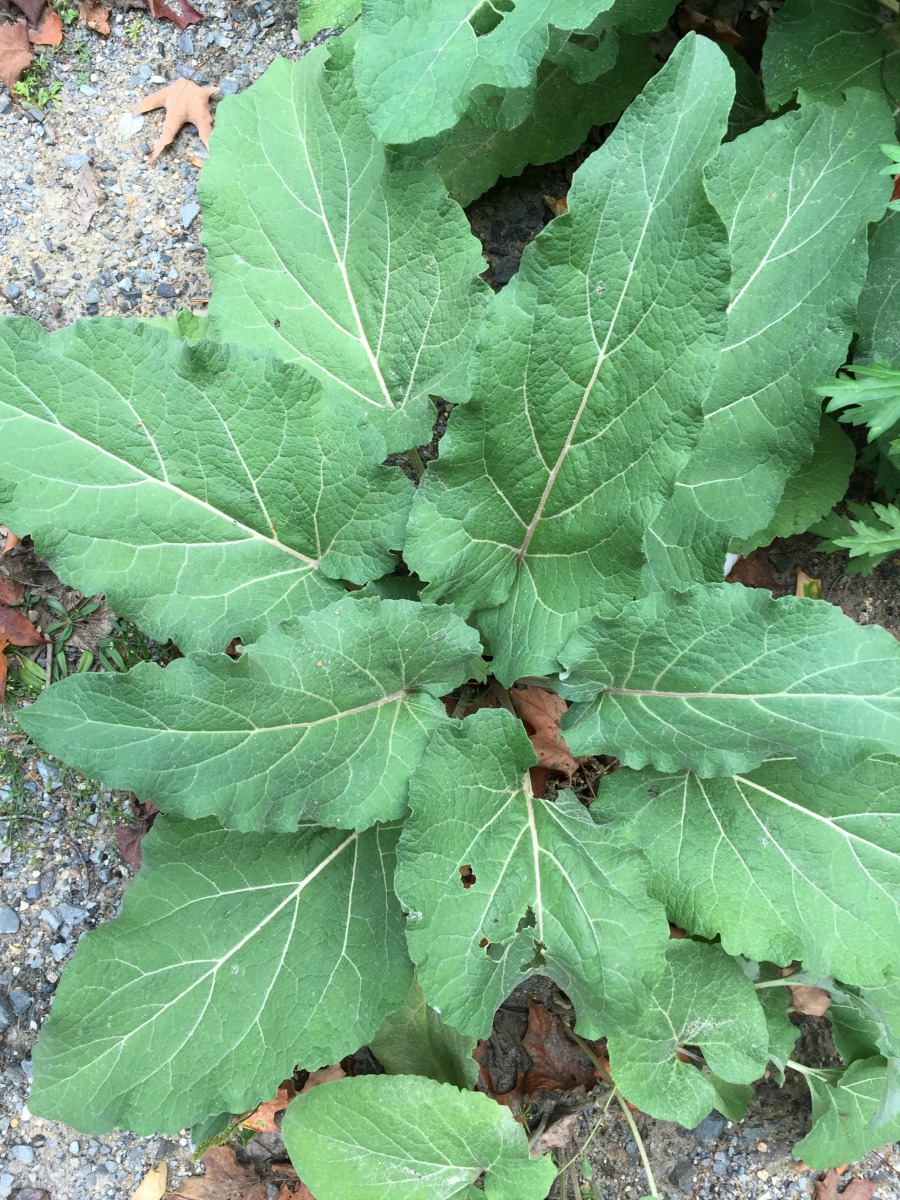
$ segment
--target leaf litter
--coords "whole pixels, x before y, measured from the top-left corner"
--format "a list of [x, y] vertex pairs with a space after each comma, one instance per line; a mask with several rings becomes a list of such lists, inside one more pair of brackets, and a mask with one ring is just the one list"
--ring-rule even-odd
[[162, 108], [166, 113], [160, 134], [151, 150], [149, 161], [154, 162], [165, 148], [172, 144], [176, 135], [185, 124], [193, 124], [202, 142], [208, 147], [213, 124], [213, 117], [209, 103], [211, 96], [219, 89], [215, 86], [201, 86], [186, 78], [180, 78], [147, 96], [132, 111], [133, 115], [143, 114]]
[[33, 57], [26, 22], [22, 19], [13, 24], [0, 26], [0, 80], [11, 93], [25, 69], [31, 64]]

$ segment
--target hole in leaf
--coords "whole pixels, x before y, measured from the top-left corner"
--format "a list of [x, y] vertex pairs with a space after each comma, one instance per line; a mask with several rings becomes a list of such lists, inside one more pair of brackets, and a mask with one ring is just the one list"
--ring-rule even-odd
[[470, 864], [464, 864], [458, 868], [463, 888], [467, 889], [476, 883], [476, 877]]
[[532, 907], [528, 906], [525, 915], [519, 921], [516, 928], [516, 933], [519, 933], [528, 928], [536, 928], [536, 919]]

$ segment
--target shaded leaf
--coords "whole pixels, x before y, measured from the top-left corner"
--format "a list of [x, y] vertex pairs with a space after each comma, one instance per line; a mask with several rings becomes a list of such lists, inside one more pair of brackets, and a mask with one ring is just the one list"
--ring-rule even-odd
[[637, 768], [651, 763], [661, 770], [689, 768], [704, 777], [751, 769], [777, 753], [797, 757], [819, 772], [845, 767], [880, 751], [893, 752], [900, 743], [900, 644], [884, 628], [859, 626], [832, 605], [789, 597], [777, 601], [761, 590], [721, 584], [693, 588], [682, 594], [659, 593], [628, 605], [614, 622], [597, 618], [574, 635], [560, 658], [566, 668], [558, 691], [579, 703], [570, 708], [563, 725], [572, 753], [617, 755], [626, 765]]
[[716, 1090], [709, 1078], [694, 1065], [681, 1059], [678, 1052], [680, 1046], [699, 1046], [712, 1072], [730, 1084], [749, 1084], [763, 1074], [767, 1060], [768, 1039], [765, 1020], [754, 989], [738, 964], [718, 947], [685, 940], [670, 941], [666, 953], [668, 968], [661, 982], [655, 986], [650, 1002], [629, 1031], [608, 1036], [611, 1076], [623, 1095], [646, 1114], [692, 1127], [698, 1124], [716, 1103]]
[[440, 697], [482, 669], [477, 634], [450, 611], [401, 601], [347, 601], [267, 633], [234, 660], [225, 655], [198, 655], [178, 659], [165, 668], [142, 662], [126, 674], [99, 673], [72, 675], [23, 713], [24, 726], [41, 744], [90, 776], [155, 799], [165, 810], [196, 818], [212, 814], [232, 829], [293, 831], [301, 818], [342, 829], [359, 828], [404, 814], [408, 786], [432, 732], [449, 721]]
[[860, 298], [857, 327], [860, 336], [855, 361], [865, 362], [875, 360], [900, 367], [900, 212], [893, 211], [886, 214], [879, 223], [872, 228], [869, 239], [869, 262], [866, 283]]
[[140, 1132], [174, 1132], [215, 1112], [244, 1112], [273, 1091], [298, 1062], [335, 1062], [371, 1038], [385, 1016], [400, 1004], [411, 979], [402, 923], [392, 886], [394, 828], [378, 828], [362, 835], [308, 830], [292, 835], [247, 835], [224, 831], [213, 823], [159, 818], [144, 842], [144, 866], [125, 894], [122, 916], [85, 936], [65, 972], [34, 1057], [35, 1078], [30, 1111], [73, 1123], [84, 1132], [100, 1133], [117, 1126]]
[[485, 1200], [544, 1200], [556, 1174], [551, 1158], [530, 1159], [526, 1133], [507, 1110], [480, 1093], [459, 1091], [451, 1086], [415, 1076], [366, 1075], [321, 1087], [294, 1101], [285, 1115], [282, 1132], [290, 1157], [318, 1200], [382, 1200], [389, 1195], [397, 1200], [438, 1200], [469, 1193], [472, 1184], [483, 1174]]
[[879, 1055], [868, 1059], [855, 1061], [843, 1070], [807, 1070], [803, 1072], [811, 1092], [813, 1125], [811, 1131], [793, 1147], [795, 1156], [801, 1157], [815, 1170], [823, 1170], [843, 1163], [859, 1161], [870, 1150], [900, 1138], [900, 1115], [873, 1128], [870, 1124], [885, 1086], [887, 1075], [887, 1061]]
[[[208, 147], [213, 124], [213, 118], [209, 104], [210, 97], [219, 89], [215, 86], [201, 86], [186, 78], [180, 78], [148, 95], [132, 110], [132, 114], [144, 114], [164, 107], [166, 115], [159, 135], [151, 150], [148, 161], [153, 162], [158, 158], [164, 148], [171, 145], [180, 129], [186, 124], [193, 124], [202, 142]], [[185, 0], [175, 0], [176, 3], [190, 7]]]
[[474, 1087], [478, 1074], [478, 1066], [472, 1056], [475, 1039], [467, 1038], [449, 1025], [426, 1001], [418, 981], [415, 977], [401, 1007], [387, 1018], [370, 1044], [372, 1051], [388, 1074], [409, 1074], [422, 1076], [465, 1089]]

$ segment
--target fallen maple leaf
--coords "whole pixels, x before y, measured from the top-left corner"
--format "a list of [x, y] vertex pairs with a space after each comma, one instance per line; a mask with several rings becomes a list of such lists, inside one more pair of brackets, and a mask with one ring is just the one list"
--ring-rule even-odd
[[580, 1087], [591, 1089], [596, 1082], [594, 1066], [578, 1045], [570, 1039], [561, 1018], [540, 1004], [529, 1002], [528, 1025], [522, 1043], [533, 1064], [524, 1077], [525, 1094], [529, 1095], [540, 1090], [570, 1092]]
[[277, 1090], [275, 1098], [261, 1104], [241, 1123], [243, 1127], [260, 1133], [277, 1132], [280, 1128], [280, 1122], [276, 1121], [276, 1116], [284, 1111], [297, 1093], [292, 1080], [285, 1080]]
[[561, 773], [570, 781], [580, 762], [569, 753], [560, 729], [560, 720], [567, 710], [567, 702], [554, 693], [531, 685], [511, 688], [509, 695], [517, 714], [524, 724], [529, 737], [538, 756], [538, 767]]
[[132, 1200], [160, 1200], [166, 1191], [168, 1175], [166, 1163], [163, 1161], [149, 1171], [132, 1196]]
[[831, 1167], [825, 1174], [823, 1178], [816, 1182], [814, 1194], [814, 1200], [837, 1200], [842, 1197], [846, 1200], [870, 1200], [878, 1185], [874, 1181], [851, 1180], [841, 1193], [837, 1192], [837, 1186], [842, 1174], [837, 1170]]
[[158, 158], [163, 149], [172, 143], [176, 135], [184, 124], [194, 124], [201, 140], [208, 147], [213, 118], [209, 105], [210, 98], [218, 89], [214, 86], [202, 87], [187, 79], [181, 78], [145, 97], [133, 111], [134, 115], [146, 113], [161, 108], [165, 108], [166, 114], [160, 134], [151, 151], [148, 161], [153, 162]]
[[11, 94], [23, 71], [31, 64], [33, 59], [25, 19], [10, 25], [0, 25], [0, 79]]
[[793, 999], [793, 1007], [796, 1012], [812, 1016], [821, 1016], [827, 1011], [831, 1004], [831, 995], [823, 989], [818, 987], [805, 985], [788, 986]]
[[38, 631], [22, 611], [0, 604], [0, 638], [4, 638], [8, 644], [24, 647], [37, 647], [47, 643], [50, 639]]
[[92, 218], [105, 202], [106, 196], [99, 184], [96, 174], [89, 163], [84, 163], [75, 175], [73, 186], [73, 197], [67, 211], [68, 221], [71, 228], [80, 234], [87, 233]]
[[188, 0], [149, 0], [149, 8], [152, 16], [158, 19], [166, 19], [174, 23], [179, 29], [183, 29], [202, 20], [203, 14], [193, 7]]
[[59, 46], [63, 38], [63, 23], [58, 14], [51, 9], [47, 9], [44, 14], [36, 30], [28, 29], [28, 37], [31, 44], [45, 46]]
[[102, 3], [96, 2], [96, 0], [81, 0], [78, 5], [79, 13], [86, 27], [104, 36], [108, 36], [111, 32], [109, 22], [110, 8]]
[[200, 1160], [206, 1171], [203, 1176], [191, 1176], [180, 1184], [177, 1191], [166, 1193], [164, 1200], [267, 1200], [267, 1191], [264, 1183], [260, 1180], [252, 1167], [238, 1162], [232, 1149], [226, 1145], [211, 1148]]

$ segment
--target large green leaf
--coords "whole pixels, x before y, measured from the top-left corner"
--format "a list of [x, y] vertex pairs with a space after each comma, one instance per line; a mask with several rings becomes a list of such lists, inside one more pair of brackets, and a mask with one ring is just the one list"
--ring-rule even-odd
[[891, 211], [872, 230], [869, 241], [869, 266], [865, 286], [860, 297], [857, 327], [860, 336], [856, 361], [876, 360], [900, 368], [900, 211]]
[[768, 546], [773, 540], [805, 532], [833, 508], [844, 497], [856, 459], [856, 447], [834, 419], [822, 414], [818, 433], [811, 459], [787, 480], [781, 497], [767, 526], [750, 537], [732, 541], [729, 549], [745, 555], [760, 546]]
[[372, 1036], [383, 1018], [401, 1002], [411, 974], [391, 878], [396, 830], [381, 827], [361, 835], [310, 830], [288, 836], [248, 835], [224, 831], [212, 822], [183, 822], [161, 816], [143, 843], [144, 866], [125, 896], [122, 916], [86, 936], [65, 972], [34, 1057], [35, 1082], [29, 1105], [34, 1114], [68, 1123], [83, 1132], [103, 1133], [117, 1126], [140, 1132], [174, 1132], [214, 1112], [243, 1112], [270, 1096], [297, 1063], [313, 1066], [337, 1061]]
[[704, 938], [720, 937], [727, 952], [786, 965], [798, 958], [810, 970], [862, 983], [877, 983], [896, 965], [900, 919], [900, 760], [876, 756], [847, 771], [834, 770], [823, 777], [792, 759], [774, 759], [745, 775], [704, 780], [688, 772], [670, 776], [648, 768], [638, 773], [621, 770], [604, 780], [594, 807], [606, 818], [626, 822], [651, 862], [650, 887], [675, 922]]
[[440, 173], [451, 195], [462, 204], [468, 204], [495, 183], [500, 176], [518, 176], [528, 164], [541, 164], [554, 161], [580, 147], [592, 126], [615, 121], [659, 66], [645, 39], [619, 37], [618, 54], [611, 57], [608, 69], [584, 81], [573, 80], [567, 63], [545, 60], [537, 72], [531, 108], [524, 121], [513, 129], [486, 123], [472, 104], [448, 135], [415, 143], [410, 150], [425, 159]]
[[[527, 1135], [508, 1110], [481, 1093], [466, 1092], [425, 1078], [366, 1075], [320, 1086], [299, 1097], [287, 1108], [282, 1127], [285, 1144], [295, 1166], [318, 1200], [437, 1200], [463, 1195], [482, 1195], [488, 1200], [544, 1200], [557, 1171], [549, 1156], [530, 1159]], [[483, 1174], [483, 1193], [470, 1187]]]
[[572, 753], [611, 753], [635, 769], [650, 764], [665, 772], [688, 768], [705, 777], [756, 768], [765, 758], [786, 754], [809, 763], [819, 773], [848, 766], [878, 752], [896, 753], [900, 745], [900, 644], [885, 629], [859, 626], [827, 602], [789, 597], [776, 602], [767, 591], [721, 584], [697, 587], [679, 596], [661, 592], [627, 606], [616, 620], [596, 619], [574, 635], [560, 658], [567, 669], [559, 691], [568, 698], [580, 701], [563, 722]]
[[534, 973], [551, 976], [572, 999], [585, 1035], [594, 1037], [627, 1023], [642, 1000], [645, 981], [660, 973], [668, 929], [662, 907], [648, 898], [640, 856], [610, 828], [598, 827], [570, 792], [562, 791], [553, 803], [533, 797], [528, 771], [537, 758], [521, 724], [506, 711], [482, 711], [435, 734], [410, 785], [411, 816], [407, 819], [398, 856], [397, 892], [408, 913], [407, 938], [425, 996], [455, 1027], [476, 1037], [488, 1036], [495, 1010], [515, 986]]
[[863, 87], [884, 98], [897, 95], [900, 90], [900, 47], [883, 27], [883, 10], [877, 0], [785, 0], [783, 7], [775, 13], [765, 41], [762, 66], [767, 99], [772, 109], [781, 106], [800, 89], [812, 98], [834, 100], [851, 87]]
[[429, 584], [426, 597], [451, 600], [461, 611], [482, 610], [478, 618], [494, 652], [494, 673], [505, 682], [554, 669], [555, 656], [572, 630], [600, 605], [611, 614], [639, 590], [643, 531], [662, 506], [689, 454], [725, 318], [726, 236], [706, 198], [701, 171], [724, 133], [734, 80], [725, 58], [708, 40], [688, 36], [623, 117], [613, 135], [574, 175], [567, 215], [557, 218], [526, 249], [519, 272], [493, 305], [482, 327], [474, 363], [474, 402], [454, 414], [437, 463], [431, 464], [414, 503], [406, 559]]
[[737, 963], [718, 948], [684, 940], [671, 941], [667, 949], [667, 970], [633, 1029], [608, 1037], [611, 1075], [624, 1096], [646, 1114], [692, 1127], [698, 1124], [715, 1105], [717, 1097], [713, 1082], [692, 1064], [681, 1060], [676, 1053], [681, 1046], [699, 1046], [713, 1074], [730, 1084], [748, 1084], [763, 1074], [768, 1059], [768, 1036], [765, 1018], [754, 988]]
[[177, 660], [164, 669], [146, 662], [126, 674], [77, 674], [46, 692], [22, 716], [28, 731], [39, 743], [91, 776], [153, 798], [164, 809], [189, 817], [213, 815], [230, 828], [290, 832], [305, 818], [331, 827], [361, 829], [404, 813], [408, 783], [433, 729], [449, 719], [439, 696], [481, 671], [477, 634], [448, 610], [374, 598], [344, 602], [269, 632], [235, 661], [224, 655], [198, 655]]
[[803, 1071], [811, 1091], [813, 1128], [794, 1148], [794, 1155], [802, 1159], [814, 1170], [823, 1170], [842, 1163], [858, 1161], [870, 1150], [900, 1138], [900, 1116], [876, 1125], [871, 1125], [887, 1083], [888, 1061], [879, 1056], [854, 1062], [845, 1070]]
[[22, 534], [29, 533], [63, 579], [88, 594], [105, 590], [112, 607], [157, 638], [173, 637], [183, 649], [224, 649], [235, 635], [248, 640], [285, 618], [317, 608], [343, 592], [325, 576], [362, 583], [392, 569], [391, 548], [401, 548], [411, 491], [398, 473], [378, 465], [385, 454], [384, 440], [347, 405], [322, 395], [319, 385], [297, 366], [281, 363], [270, 355], [206, 342], [193, 346], [147, 325], [117, 319], [85, 321], [48, 336], [35, 322], [10, 320], [0, 327], [0, 508], [5, 522]]
[[888, 181], [877, 173], [883, 159], [877, 145], [890, 135], [891, 123], [881, 99], [857, 89], [843, 105], [809, 104], [756, 128], [724, 146], [707, 171], [711, 199], [729, 230], [734, 267], [727, 336], [708, 395], [696, 454], [681, 475], [673, 497], [646, 535], [651, 576], [662, 586], [683, 587], [690, 581], [719, 579], [730, 538], [750, 538], [770, 523], [787, 481], [809, 460], [819, 427], [821, 404], [814, 390], [845, 361], [866, 270], [865, 226], [880, 216], [890, 195]]
[[435, 135], [453, 126], [466, 109], [470, 94], [479, 87], [524, 88], [532, 84], [538, 66], [548, 47], [551, 23], [562, 29], [576, 30], [589, 25], [597, 13], [610, 9], [615, 0], [566, 0], [563, 10], [554, 0], [517, 0], [500, 8], [464, 0], [415, 0], [363, 0], [363, 18], [356, 72], [360, 96], [375, 134], [384, 143], [407, 143]]
[[209, 270], [214, 286], [209, 312], [212, 324], [223, 338], [265, 346], [284, 358], [294, 359], [360, 408], [397, 450], [427, 439], [434, 417], [430, 392], [455, 402], [467, 398], [466, 364], [474, 329], [490, 293], [478, 276], [486, 266], [462, 211], [452, 202], [438, 176], [414, 157], [390, 154], [374, 139], [359, 106], [352, 79], [352, 33], [291, 63], [277, 59], [257, 83], [219, 109], [211, 156], [200, 181]]
[[474, 1088], [480, 1069], [473, 1056], [476, 1039], [465, 1037], [445, 1022], [435, 1009], [427, 1003], [418, 980], [414, 978], [406, 997], [398, 1010], [387, 1017], [369, 1047], [388, 1074], [418, 1075], [465, 1089]]

